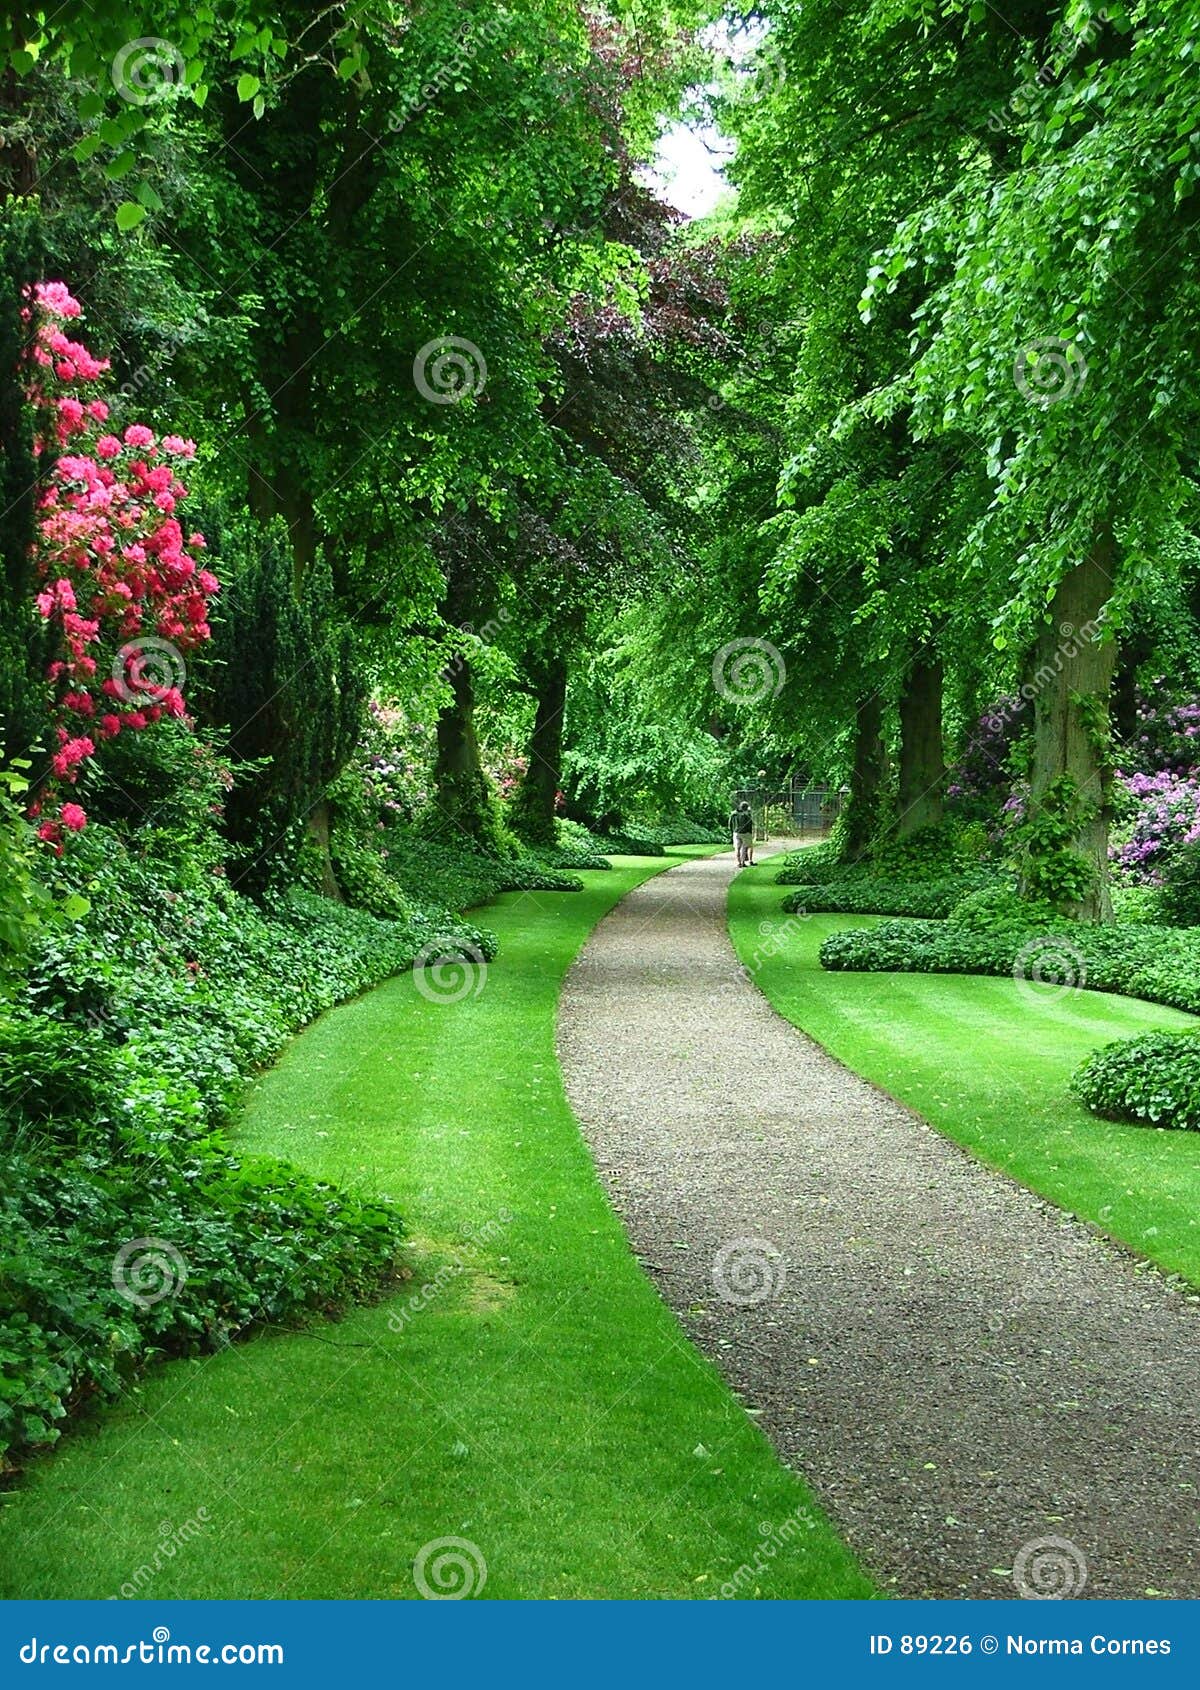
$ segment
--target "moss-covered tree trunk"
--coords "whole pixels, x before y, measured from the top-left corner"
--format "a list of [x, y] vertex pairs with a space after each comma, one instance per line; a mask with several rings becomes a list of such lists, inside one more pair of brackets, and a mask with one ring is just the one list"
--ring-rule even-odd
[[474, 686], [470, 661], [460, 652], [444, 672], [451, 695], [440, 712], [436, 729], [436, 755], [433, 774], [439, 823], [455, 841], [492, 851], [497, 845], [498, 821], [488, 780], [482, 768], [474, 722]]
[[1117, 651], [1115, 639], [1104, 631], [1101, 618], [1112, 591], [1114, 550], [1110, 537], [1101, 536], [1088, 556], [1062, 579], [1054, 596], [1050, 617], [1035, 642], [1026, 683], [1035, 697], [1029, 813], [1020, 829], [1022, 890], [1028, 895], [1050, 899], [1078, 920], [1103, 921], [1112, 916], [1107, 860], [1110, 812], [1110, 698]]
[[867, 854], [878, 832], [885, 765], [885, 749], [882, 734], [882, 703], [877, 693], [856, 706], [853, 762], [843, 832], [843, 856], [854, 862]]
[[903, 838], [925, 827], [937, 825], [942, 820], [945, 773], [943, 728], [943, 667], [940, 657], [921, 651], [914, 657], [906, 678], [899, 705], [900, 733], [899, 788], [897, 817], [898, 834]]
[[[450, 692], [440, 712], [436, 728], [436, 754], [433, 775], [435, 798], [428, 818], [432, 827], [444, 829], [449, 837], [493, 854], [502, 850], [502, 826], [494, 791], [481, 763], [475, 725], [474, 677], [469, 654], [472, 645], [466, 635], [442, 675]], [[440, 608], [442, 618], [452, 629], [469, 630], [482, 612], [470, 545], [449, 549], [444, 557], [446, 588]]]
[[561, 782], [563, 718], [566, 700], [568, 674], [566, 660], [556, 653], [537, 666], [533, 676], [536, 692], [536, 711], [528, 746], [528, 764], [508, 813], [511, 825], [521, 838], [531, 845], [553, 845], [555, 841], [555, 805]]

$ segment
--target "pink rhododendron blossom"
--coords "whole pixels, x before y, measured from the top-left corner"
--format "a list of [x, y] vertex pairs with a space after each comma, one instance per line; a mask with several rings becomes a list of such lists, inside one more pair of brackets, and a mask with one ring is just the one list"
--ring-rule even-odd
[[[60, 281], [35, 286], [25, 319], [33, 324], [29, 393], [39, 418], [34, 452], [49, 465], [38, 488], [35, 556], [39, 584], [34, 603], [58, 641], [46, 674], [54, 690], [52, 781], [73, 784], [100, 743], [164, 718], [185, 718], [186, 704], [178, 683], [159, 684], [138, 662], [137, 636], [142, 632], [175, 644], [182, 674], [185, 654], [210, 637], [208, 601], [220, 585], [210, 570], [198, 571], [194, 555], [204, 548], [203, 536], [193, 532], [186, 541], [175, 512], [188, 493], [168, 462], [160, 461], [154, 432], [140, 422], [127, 425], [122, 437], [101, 430], [111, 414], [104, 399], [84, 400], [59, 385], [96, 381], [110, 366], [65, 332], [63, 324], [80, 316], [80, 306]], [[42, 821], [38, 835], [61, 853], [63, 829], [76, 833], [86, 825], [86, 813], [77, 802], [62, 803], [59, 821]], [[173, 458], [191, 458], [195, 443], [169, 434], [161, 448]], [[31, 806], [30, 815], [39, 814], [48, 796], [44, 789]], [[93, 735], [77, 733], [81, 717], [94, 722]]]

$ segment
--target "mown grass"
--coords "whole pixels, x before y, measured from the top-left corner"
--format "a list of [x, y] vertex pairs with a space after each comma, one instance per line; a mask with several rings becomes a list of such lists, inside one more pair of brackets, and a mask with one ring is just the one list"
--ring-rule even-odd
[[779, 909], [783, 893], [773, 880], [778, 865], [763, 864], [733, 881], [729, 923], [738, 955], [774, 1008], [849, 1066], [925, 1116], [939, 1130], [1054, 1203], [1084, 1218], [1160, 1265], [1200, 1285], [1200, 1135], [1097, 1120], [1072, 1098], [1067, 1085], [1083, 1057], [1105, 1042], [1149, 1031], [1195, 1025], [1197, 1019], [1172, 1009], [1110, 994], [1019, 986], [1011, 980], [970, 976], [823, 971], [817, 959], [821, 943], [833, 931], [875, 925], [879, 918], [833, 915], [787, 916]]
[[761, 1524], [802, 1520], [783, 1535], [788, 1547], [737, 1588], [739, 1596], [858, 1597], [873, 1594], [848, 1552], [710, 1366], [690, 1345], [638, 1266], [604, 1197], [562, 1090], [553, 1049], [556, 1002], [563, 974], [596, 919], [667, 860], [620, 860], [613, 872], [587, 874], [581, 895], [508, 894], [486, 910], [502, 946], [480, 992], [452, 1005], [427, 1002], [405, 976], [327, 1015], [298, 1039], [260, 1084], [234, 1141], [396, 1200], [411, 1222], [414, 1276], [394, 1297], [336, 1323], [257, 1338], [210, 1358], [161, 1366], [122, 1405], [71, 1436], [4, 1500], [1, 1595], [91, 1598], [130, 1592], [144, 1567], [138, 1594], [156, 1597], [415, 1598], [414, 1562], [428, 1542], [453, 1535], [476, 1545], [488, 1568], [484, 1598], [681, 1598], [713, 1595], [759, 1552]]

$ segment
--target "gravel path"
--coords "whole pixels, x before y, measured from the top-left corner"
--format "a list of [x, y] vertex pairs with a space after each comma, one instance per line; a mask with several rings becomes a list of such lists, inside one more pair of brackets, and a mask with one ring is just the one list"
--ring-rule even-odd
[[786, 1461], [802, 1472], [861, 1559], [885, 1587], [905, 1596], [1013, 1596], [1012, 1568], [1023, 1593], [1116, 1597], [1200, 1595], [1200, 1309], [1155, 1272], [975, 1160], [792, 1028], [741, 975], [724, 925], [730, 858], [691, 861], [636, 888], [597, 928], [566, 981], [558, 1029], [566, 1089], [636, 1251], [697, 1345], [714, 1359]]

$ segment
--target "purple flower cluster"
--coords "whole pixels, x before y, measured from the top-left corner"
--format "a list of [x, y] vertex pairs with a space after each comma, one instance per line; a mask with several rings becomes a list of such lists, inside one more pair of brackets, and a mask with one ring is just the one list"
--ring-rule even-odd
[[1177, 846], [1200, 842], [1200, 767], [1193, 766], [1183, 773], [1170, 769], [1161, 769], [1153, 773], [1118, 773], [1117, 780], [1137, 805], [1131, 838], [1113, 849], [1112, 857], [1137, 883], [1161, 885], [1163, 862]]

